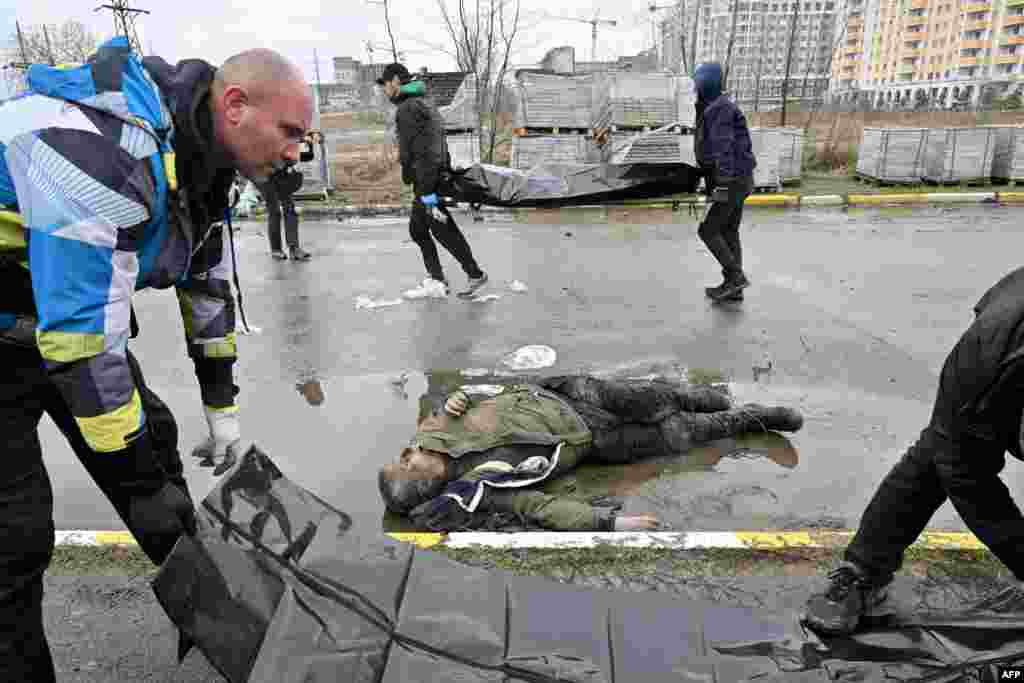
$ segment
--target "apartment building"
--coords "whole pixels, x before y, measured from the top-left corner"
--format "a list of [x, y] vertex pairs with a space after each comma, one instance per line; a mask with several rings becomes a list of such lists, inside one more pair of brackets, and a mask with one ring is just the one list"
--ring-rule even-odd
[[1024, 82], [1024, 0], [842, 0], [836, 27], [846, 26], [846, 33], [834, 55], [829, 97], [840, 102], [868, 104], [880, 108], [908, 107], [920, 104], [948, 108], [956, 104], [977, 104], [985, 88], [992, 88], [996, 96], [1016, 91]]
[[[693, 71], [694, 63], [716, 61], [729, 64], [728, 89], [734, 99], [743, 109], [769, 111], [780, 108], [783, 86], [789, 61], [789, 79], [786, 98], [809, 102], [819, 101], [827, 91], [830, 77], [829, 58], [836, 43], [837, 7], [843, 0], [798, 0], [794, 2], [773, 0], [680, 0], [661, 23], [663, 66], [668, 69]], [[732, 41], [731, 56], [729, 50], [730, 37]]]

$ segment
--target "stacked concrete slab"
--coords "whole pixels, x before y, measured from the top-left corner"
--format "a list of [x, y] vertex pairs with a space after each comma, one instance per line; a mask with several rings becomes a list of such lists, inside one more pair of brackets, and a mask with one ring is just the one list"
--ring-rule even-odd
[[888, 182], [916, 183], [924, 176], [928, 134], [928, 128], [885, 128], [865, 127], [863, 131], [856, 170], [858, 175], [877, 181]]
[[664, 73], [612, 73], [596, 74], [593, 103], [592, 126], [596, 130], [622, 128], [628, 129], [655, 128], [678, 122], [692, 128], [695, 119], [694, 100], [695, 96], [691, 79]]
[[782, 137], [780, 147], [779, 172], [780, 180], [783, 184], [800, 181], [802, 174], [802, 164], [805, 136], [803, 128], [776, 128]]
[[693, 148], [693, 135], [682, 135], [678, 132], [669, 130], [662, 132], [616, 132], [609, 135], [609, 142], [602, 150], [602, 158], [605, 162], [618, 164], [635, 163], [685, 163], [696, 166]]
[[521, 136], [513, 138], [512, 145], [511, 164], [514, 169], [527, 169], [532, 168], [542, 163], [554, 162], [559, 163], [585, 163], [589, 154], [589, 138], [586, 134], [579, 133], [575, 134], [561, 134]]
[[1024, 127], [1016, 126], [999, 126], [994, 128], [996, 132], [996, 142], [992, 168], [992, 177], [996, 179], [1018, 182], [1024, 181]]
[[592, 126], [590, 118], [595, 79], [593, 75], [570, 75], [521, 72], [517, 80], [518, 105], [514, 123], [514, 128], [545, 128], [588, 129]]
[[447, 134], [446, 139], [453, 168], [465, 168], [481, 161], [480, 154], [479, 135], [476, 131], [467, 133]]
[[438, 109], [444, 121], [445, 131], [473, 131], [479, 129], [479, 119], [477, 109], [477, 92], [475, 76], [471, 74], [466, 76], [449, 105]]
[[753, 153], [757, 164], [754, 170], [754, 188], [759, 189], [779, 189], [781, 182], [780, 164], [783, 148], [790, 136], [783, 134], [778, 128], [751, 128], [750, 133]]
[[991, 178], [993, 161], [996, 145], [997, 132], [993, 127], [965, 127], [935, 128], [928, 131], [926, 143], [924, 179], [933, 182], [987, 181]]

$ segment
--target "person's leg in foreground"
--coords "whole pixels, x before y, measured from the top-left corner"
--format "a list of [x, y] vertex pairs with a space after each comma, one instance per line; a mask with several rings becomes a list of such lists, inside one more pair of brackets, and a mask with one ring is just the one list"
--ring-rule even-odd
[[[975, 433], [962, 415], [965, 401], [977, 394], [976, 377], [985, 374], [971, 370], [978, 365], [981, 338], [973, 325], [961, 338], [945, 361], [930, 423], [884, 479], [864, 512], [856, 535], [844, 553], [844, 562], [830, 574], [826, 589], [811, 596], [805, 608], [804, 622], [825, 633], [842, 634], [855, 631], [862, 617], [885, 600], [889, 583], [902, 563], [905, 551], [919, 537], [938, 508], [948, 497], [970, 530], [1013, 572], [1019, 582], [1024, 576], [1024, 518], [998, 475], [1005, 465], [1006, 444], [993, 434], [990, 439]], [[1011, 384], [1006, 392], [993, 396], [993, 404], [1004, 406], [1005, 419], [1020, 424], [1020, 391]]]

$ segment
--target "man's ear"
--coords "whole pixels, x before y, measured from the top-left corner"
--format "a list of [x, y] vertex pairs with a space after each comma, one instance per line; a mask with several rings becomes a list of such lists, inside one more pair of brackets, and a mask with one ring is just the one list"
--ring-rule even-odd
[[237, 85], [231, 85], [226, 87], [220, 97], [220, 103], [227, 121], [233, 125], [239, 125], [245, 109], [249, 104], [249, 96], [245, 89]]

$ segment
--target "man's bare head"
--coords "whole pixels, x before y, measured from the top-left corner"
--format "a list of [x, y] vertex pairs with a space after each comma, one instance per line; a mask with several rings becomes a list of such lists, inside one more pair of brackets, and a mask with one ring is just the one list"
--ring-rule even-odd
[[300, 70], [281, 55], [269, 49], [252, 49], [231, 57], [217, 70], [211, 90], [211, 107], [213, 112], [215, 135], [235, 166], [243, 176], [258, 182], [264, 181], [274, 171], [299, 160], [300, 146], [306, 133], [312, 124], [313, 110], [312, 95]]

